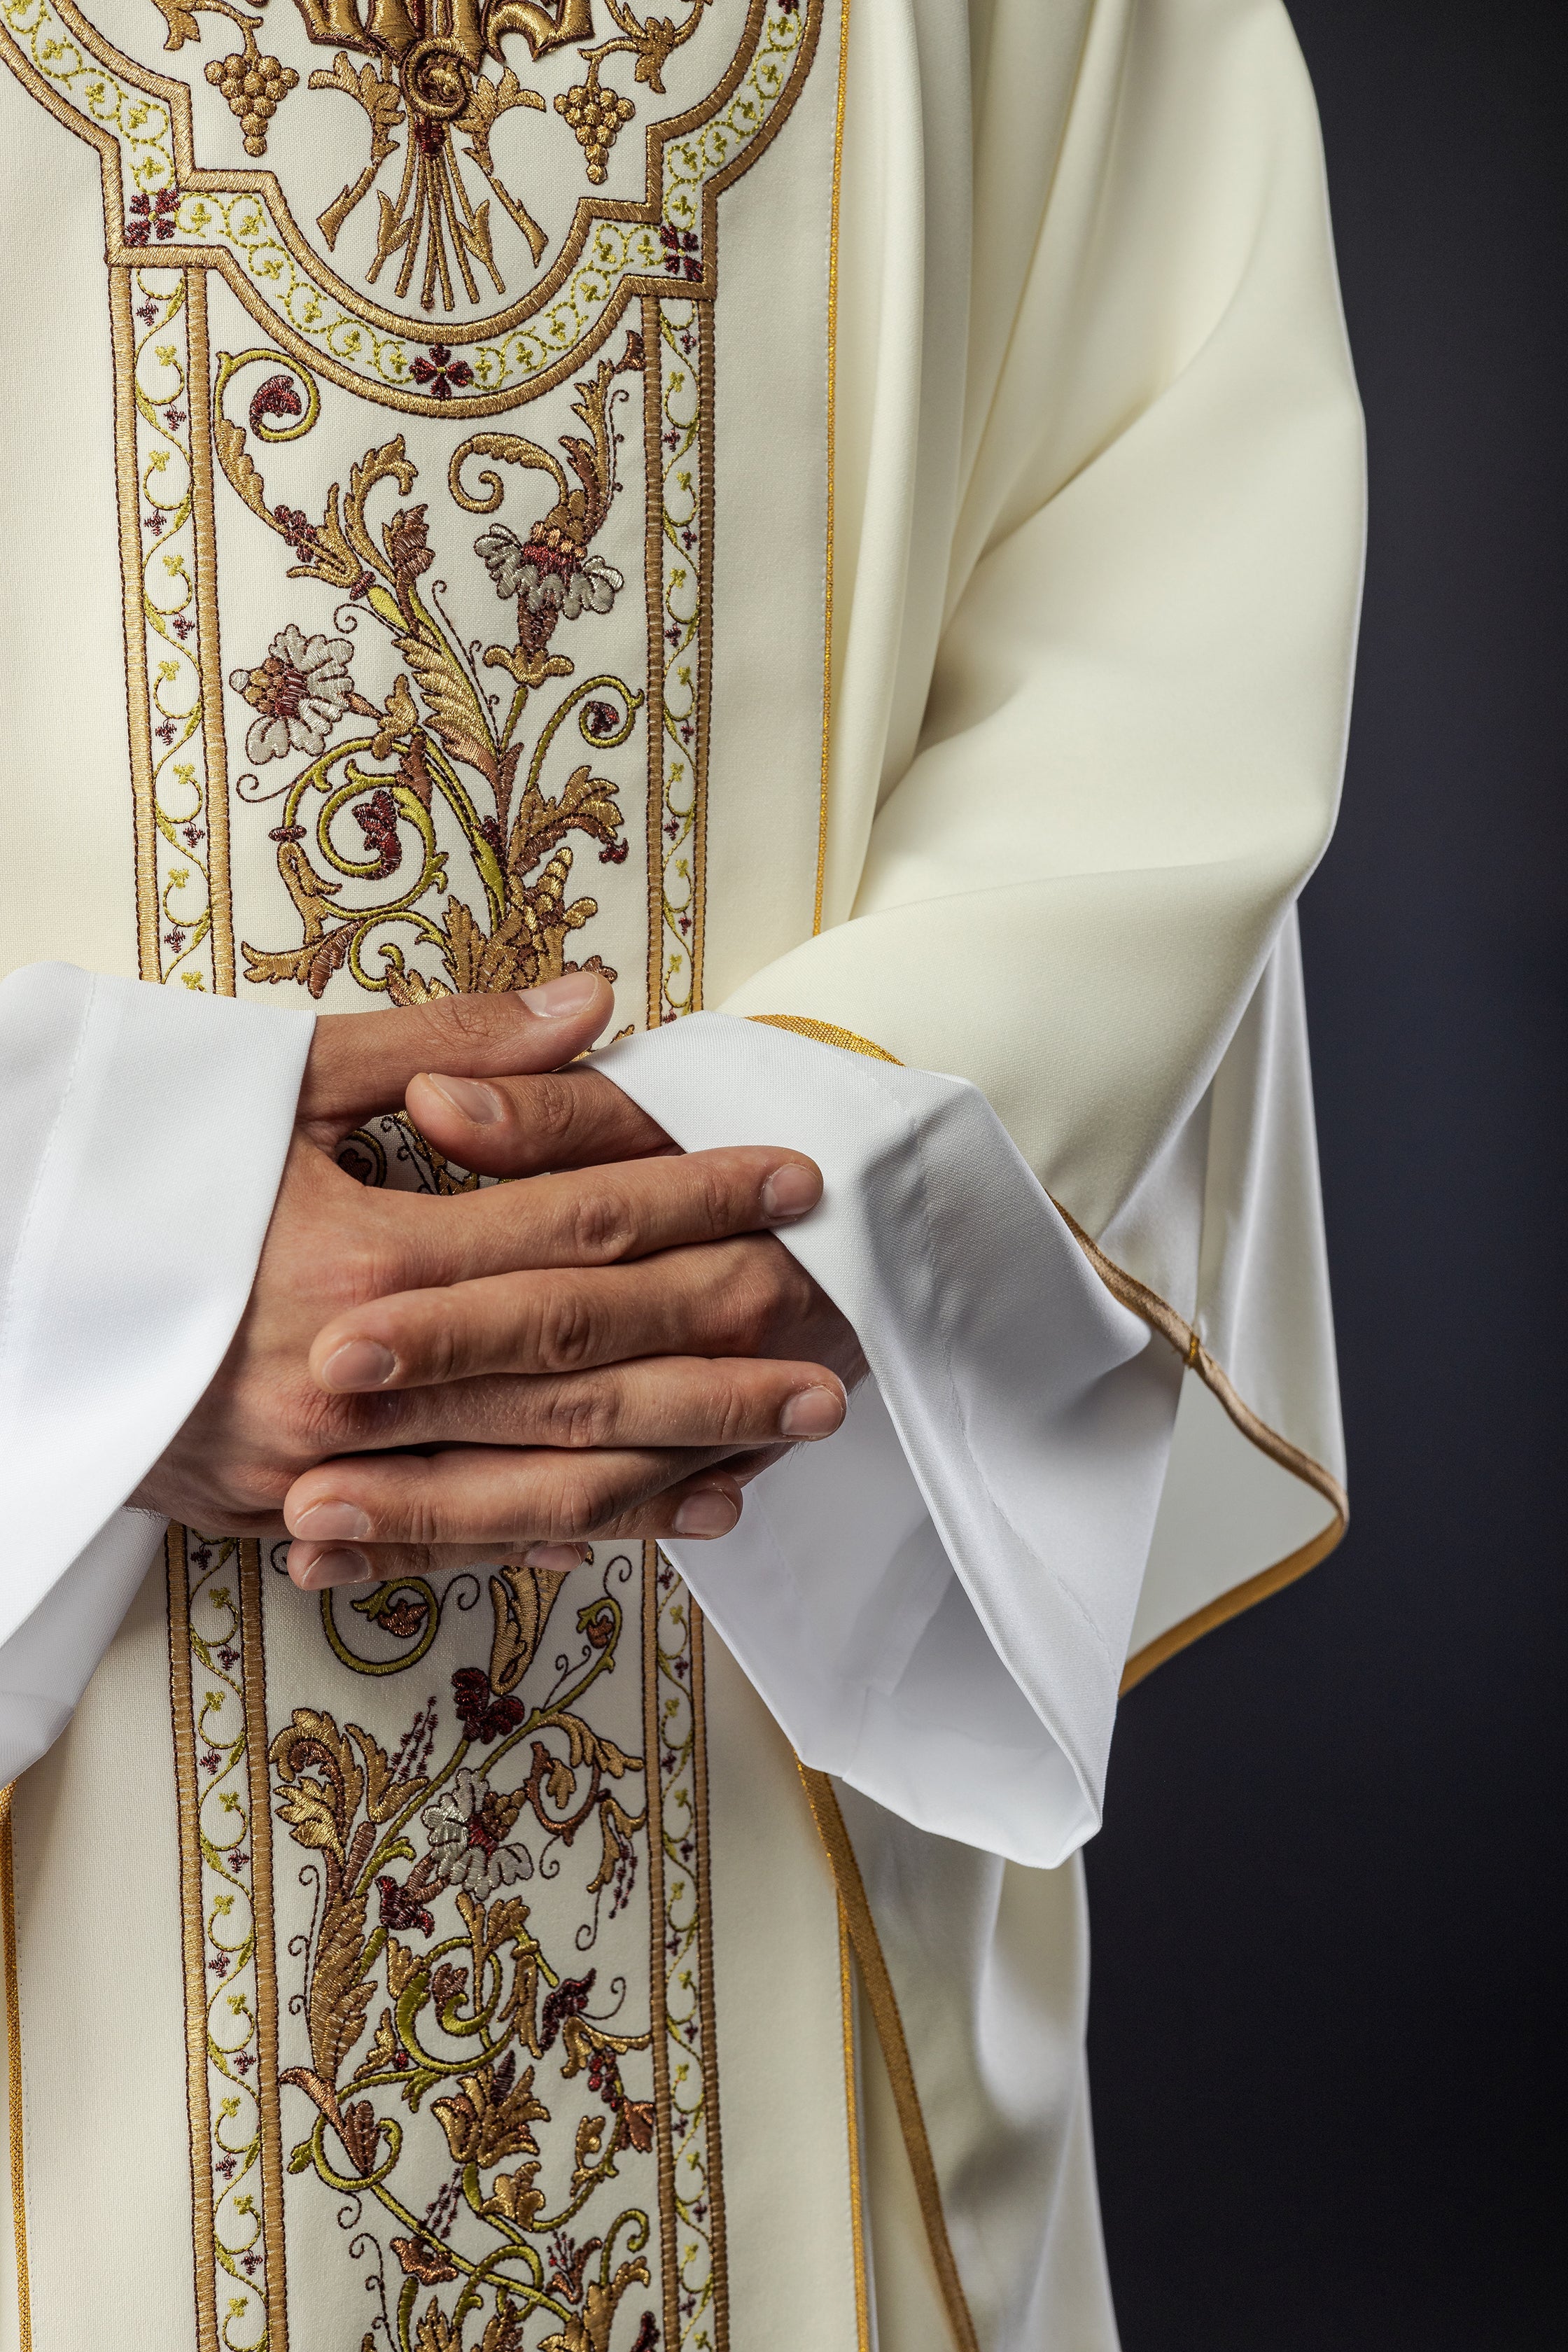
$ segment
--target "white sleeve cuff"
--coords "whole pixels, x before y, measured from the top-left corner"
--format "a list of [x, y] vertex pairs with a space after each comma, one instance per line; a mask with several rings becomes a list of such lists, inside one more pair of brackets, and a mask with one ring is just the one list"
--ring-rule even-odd
[[1058, 1864], [1098, 1827], [1116, 1696], [1165, 1469], [1181, 1374], [1176, 1356], [1109, 1295], [984, 1097], [968, 1083], [863, 1057], [751, 1022], [702, 1013], [610, 1047], [595, 1064], [687, 1149], [784, 1143], [811, 1154], [826, 1180], [819, 1209], [779, 1236], [854, 1325], [872, 1371], [837, 1437], [799, 1450], [753, 1483], [738, 1528], [718, 1542], [664, 1546], [806, 1763], [830, 1771], [922, 1828], [1037, 1866]]
[[0, 983], [0, 1098], [5, 1106], [6, 1150], [0, 1158], [0, 1779], [13, 1777], [58, 1735], [155, 1549], [158, 1523], [121, 1507], [192, 1411], [220, 1364], [246, 1306], [288, 1148], [314, 1015], [161, 988], [55, 964], [26, 967]]

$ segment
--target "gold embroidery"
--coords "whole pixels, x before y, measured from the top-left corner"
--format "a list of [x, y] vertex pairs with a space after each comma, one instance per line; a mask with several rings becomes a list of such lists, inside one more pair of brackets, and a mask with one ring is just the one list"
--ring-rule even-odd
[[898, 2005], [856, 1858], [830, 1776], [800, 1763], [799, 1769], [815, 1822], [835, 1878], [842, 1910], [887, 2068], [948, 2321], [957, 2352], [979, 2352], [978, 2341], [949, 2238], [938, 2180]]
[[[815, 51], [823, 0], [752, 0], [738, 43], [715, 85], [692, 105], [648, 124], [647, 192], [640, 201], [598, 198], [581, 202], [553, 267], [528, 293], [491, 317], [446, 325], [447, 343], [430, 346], [405, 316], [356, 291], [315, 252], [294, 221], [274, 173], [203, 168], [195, 158], [189, 86], [124, 58], [68, 0], [0, 0], [0, 53], [38, 100], [101, 153], [110, 262], [133, 265], [155, 250], [170, 268], [214, 268], [282, 348], [336, 384], [414, 414], [442, 415], [456, 398], [476, 418], [548, 391], [581, 366], [638, 297], [680, 290], [702, 299], [716, 291], [716, 199], [764, 150], [787, 117]], [[373, 170], [362, 195], [392, 151], [383, 99], [363, 79], [385, 86], [373, 66], [340, 78], [336, 65], [327, 80], [373, 110]], [[424, 72], [471, 76], [466, 51], [439, 36], [407, 52]], [[443, 195], [444, 242], [472, 253], [489, 238], [488, 204], [457, 211], [468, 234], [458, 238]], [[384, 260], [412, 238], [415, 215], [385, 201], [394, 219]], [[316, 224], [330, 250], [339, 230], [350, 187]], [[486, 170], [489, 123], [479, 119], [465, 152]], [[507, 90], [507, 106], [528, 102], [481, 74], [474, 89]], [[664, 45], [658, 18], [645, 27], [656, 51]], [[521, 0], [495, 0], [500, 30], [507, 9]], [[426, 228], [435, 181], [425, 174]], [[407, 201], [417, 207], [418, 159]]]
[[833, 669], [834, 586], [837, 353], [838, 257], [844, 127], [847, 78], [850, 0], [841, 0], [838, 69], [836, 106], [829, 242], [826, 350], [827, 362], [822, 722], [817, 851], [812, 936], [822, 930], [827, 852]]
[[[1223, 1594], [1148, 1643], [1127, 1661], [1118, 1687], [1122, 1695], [1186, 1646], [1310, 1571], [1338, 1546], [1348, 1528], [1348, 1496], [1333, 1475], [1269, 1427], [1240, 1397], [1228, 1375], [1202, 1345], [1200, 1334], [1152, 1289], [1114, 1264], [1054, 1196], [1053, 1203], [1099, 1276], [1118, 1299], [1153, 1326], [1215, 1394], [1243, 1435], [1278, 1465], [1324, 1496], [1334, 1515], [1329, 1526], [1291, 1554]], [[759, 1013], [749, 1018], [885, 1062], [897, 1059], [877, 1045], [848, 1031], [803, 1016]]]
[[858, 2352], [872, 2352], [868, 2273], [866, 2255], [862, 2149], [858, 2048], [855, 2018], [856, 1995], [853, 1954], [845, 1906], [841, 1898], [837, 1905], [838, 1928], [840, 1988], [845, 2073], [851, 2234], [855, 2291]]
[[33, 2352], [29, 2282], [26, 2188], [24, 2091], [21, 2050], [20, 1993], [16, 1906], [12, 1815], [13, 1788], [0, 1790], [0, 1956], [4, 1963], [5, 1985], [9, 2168], [16, 2279], [19, 2352]]
[[282, 2186], [278, 2120], [278, 2011], [258, 1551], [254, 1545], [206, 1544], [173, 1527], [166, 1540], [173, 1733], [178, 1795], [198, 2352], [222, 2352], [239, 2321], [247, 2340], [271, 2352], [286, 2352]]
[[[516, 434], [480, 431], [457, 447], [447, 472], [452, 498], [469, 513], [489, 517], [502, 504], [501, 477], [481, 467], [482, 497], [464, 487], [467, 461], [487, 457], [550, 475], [559, 497], [524, 538], [498, 521], [473, 542], [499, 597], [515, 602], [517, 644], [486, 647], [481, 663], [513, 680], [510, 706], [498, 724], [472, 654], [417, 583], [433, 562], [424, 504], [395, 509], [376, 538], [366, 517], [369, 495], [385, 482], [407, 498], [418, 476], [400, 434], [351, 469], [346, 494], [331, 484], [320, 522], [283, 504], [271, 508], [242, 429], [224, 414], [225, 393], [243, 369], [280, 364], [249, 399], [248, 429], [260, 442], [297, 440], [316, 423], [321, 394], [309, 374], [265, 350], [220, 358], [215, 398], [217, 459], [236, 494], [298, 557], [288, 576], [321, 582], [379, 624], [404, 666], [379, 705], [354, 683], [354, 643], [286, 626], [272, 638], [265, 659], [229, 681], [255, 710], [245, 750], [258, 767], [303, 752], [308, 762], [280, 786], [242, 776], [239, 795], [252, 803], [281, 798], [277, 866], [300, 919], [302, 944], [287, 950], [243, 948], [250, 981], [299, 982], [319, 997], [338, 970], [403, 1005], [441, 995], [531, 986], [570, 969], [565, 942], [599, 911], [596, 899], [568, 898], [574, 832], [597, 841], [601, 864], [622, 863], [627, 853], [613, 785], [580, 762], [552, 797], [542, 789], [545, 762], [568, 716], [591, 752], [615, 751], [631, 736], [644, 695], [607, 672], [576, 685], [539, 729], [525, 774], [521, 725], [534, 691], [575, 669], [570, 657], [548, 650], [559, 620], [608, 613], [625, 580], [591, 548], [616, 489], [610, 415], [615, 379], [643, 365], [641, 340], [632, 335], [618, 361], [603, 360], [573, 406], [592, 436], [562, 442], [577, 484], [554, 455]], [[447, 884], [449, 855], [438, 829], [442, 809], [458, 828], [484, 894], [481, 915], [453, 892], [437, 922], [420, 903]], [[399, 872], [412, 834], [414, 877], [368, 907], [336, 904], [346, 884], [378, 884]], [[391, 927], [437, 950], [446, 979], [410, 965]], [[312, 862], [300, 811], [310, 794], [320, 796]], [[344, 846], [339, 822], [352, 814], [364, 837], [361, 857]], [[328, 739], [351, 712], [372, 729], [329, 746]], [[372, 972], [363, 958], [373, 936], [383, 970]], [[491, 805], [477, 805], [466, 768]]]
[[805, 1016], [787, 1014], [754, 1014], [748, 1017], [762, 1024], [786, 1030], [820, 1043], [899, 1066], [896, 1057], [874, 1043], [850, 1031]]
[[1286, 1558], [1230, 1590], [1143, 1647], [1126, 1662], [1120, 1686], [1123, 1694], [1183, 1648], [1308, 1572], [1339, 1545], [1349, 1525], [1348, 1496], [1333, 1474], [1267, 1424], [1239, 1395], [1227, 1373], [1203, 1345], [1199, 1332], [1153, 1290], [1111, 1261], [1061, 1203], [1052, 1201], [1087, 1258], [1114, 1297], [1152, 1326], [1209, 1388], [1242, 1434], [1278, 1465], [1321, 1496], [1333, 1514], [1330, 1526]]

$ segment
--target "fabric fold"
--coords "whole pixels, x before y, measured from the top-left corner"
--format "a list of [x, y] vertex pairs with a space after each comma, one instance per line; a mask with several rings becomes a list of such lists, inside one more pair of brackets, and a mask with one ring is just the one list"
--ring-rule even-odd
[[665, 1547], [802, 1756], [921, 1828], [1034, 1865], [1058, 1864], [1098, 1827], [1119, 1681], [1164, 1475], [1181, 1365], [1099, 1282], [1067, 1226], [978, 1090], [964, 1081], [877, 1062], [757, 1023], [702, 1013], [609, 1048], [596, 1064], [688, 1149], [785, 1142], [815, 1157], [826, 1181], [822, 1205], [779, 1237], [854, 1324], [872, 1370], [837, 1437], [797, 1451], [753, 1483], [740, 1526], [721, 1542]]

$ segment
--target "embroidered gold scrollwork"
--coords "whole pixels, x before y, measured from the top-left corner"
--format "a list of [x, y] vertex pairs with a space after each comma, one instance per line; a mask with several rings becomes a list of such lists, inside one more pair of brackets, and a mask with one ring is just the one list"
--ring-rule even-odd
[[[452, 1675], [453, 1728], [443, 1744], [436, 1698], [415, 1709], [395, 1747], [319, 1706], [299, 1706], [269, 1744], [278, 1812], [317, 1888], [317, 1913], [293, 2009], [308, 2029], [308, 2061], [285, 2068], [279, 2081], [306, 2102], [310, 2121], [288, 2160], [293, 2175], [311, 2174], [337, 2197], [375, 2200], [400, 2228], [389, 2243], [403, 2277], [385, 2335], [403, 2352], [462, 2346], [468, 2315], [484, 2317], [483, 2344], [520, 2352], [525, 2315], [555, 2325], [544, 2342], [604, 2348], [616, 2307], [633, 2285], [649, 2285], [650, 2215], [637, 2201], [609, 2210], [595, 2236], [578, 2241], [571, 2227], [585, 2207], [601, 2202], [626, 2158], [651, 2156], [658, 2126], [656, 2103], [626, 2076], [627, 2061], [647, 2069], [653, 2031], [614, 2024], [625, 1985], [595, 1994], [596, 1968], [573, 1974], [548, 1952], [518, 1888], [553, 1871], [548, 1855], [595, 1824], [603, 1854], [586, 1886], [593, 1913], [575, 1931], [578, 1951], [591, 1949], [604, 1905], [612, 1918], [629, 1903], [649, 1815], [622, 1801], [646, 1766], [591, 1723], [584, 1706], [595, 1684], [613, 1671], [624, 1627], [618, 1590], [636, 1571], [626, 1555], [608, 1561], [545, 1688], [530, 1706], [517, 1693], [563, 1581], [507, 1568], [495, 1581], [496, 1642], [489, 1670], [463, 1666]], [[415, 1581], [391, 1587], [378, 1612], [384, 1631], [402, 1638], [437, 1614], [429, 1587]], [[444, 2147], [451, 2172], [423, 2211], [407, 2200], [428, 2170], [404, 2160], [414, 2145]], [[338, 1653], [360, 1673], [402, 1673], [425, 1653], [424, 1637], [385, 1668]], [[579, 2085], [591, 2103], [583, 2110], [556, 2084]], [[542, 2179], [563, 2182], [554, 2210]], [[650, 2312], [637, 2340], [657, 2340]]]
[[[552, 795], [544, 789], [544, 763], [569, 712], [591, 754], [616, 749], [631, 736], [644, 695], [609, 671], [577, 686], [539, 731], [520, 792], [519, 774], [528, 745], [521, 727], [531, 693], [575, 667], [550, 646], [560, 624], [609, 612], [625, 581], [592, 547], [616, 492], [610, 409], [616, 378], [642, 368], [641, 340], [630, 334], [619, 361], [603, 360], [573, 404], [589, 436], [564, 436], [559, 457], [520, 436], [482, 433], [458, 447], [449, 471], [454, 499], [470, 512], [491, 515], [502, 500], [500, 478], [485, 470], [488, 496], [477, 499], [460, 486], [465, 459], [489, 454], [545, 472], [558, 496], [524, 538], [498, 522], [474, 542], [496, 595], [515, 607], [516, 643], [488, 646], [482, 661], [512, 677], [510, 707], [499, 721], [470, 649], [419, 581], [434, 562], [425, 504], [397, 507], [376, 531], [366, 509], [387, 487], [406, 500], [418, 477], [401, 435], [365, 454], [327, 493], [319, 520], [269, 498], [248, 443], [292, 443], [312, 430], [321, 396], [309, 370], [266, 348], [219, 357], [215, 391], [215, 442], [222, 471], [240, 499], [296, 556], [288, 576], [318, 582], [342, 599], [333, 619], [349, 633], [365, 614], [386, 635], [402, 667], [379, 701], [356, 683], [353, 636], [312, 635], [289, 623], [229, 683], [253, 709], [238, 795], [248, 802], [284, 801], [274, 833], [279, 874], [300, 919], [297, 947], [243, 949], [251, 980], [302, 984], [318, 997], [338, 970], [406, 1005], [441, 994], [528, 987], [572, 969], [566, 944], [597, 912], [596, 899], [570, 896], [574, 835], [587, 835], [612, 866], [627, 856], [615, 785], [581, 761]], [[452, 891], [437, 917], [424, 903], [447, 887], [450, 855], [463, 851], [482, 891], [482, 908]], [[225, 407], [242, 371], [264, 371], [240, 425]], [[300, 752], [307, 763], [276, 788], [254, 772]], [[345, 887], [387, 884], [396, 874], [404, 886], [364, 905], [344, 903]], [[408, 949], [433, 948], [442, 974], [410, 964]], [[349, 716], [369, 723], [367, 732], [329, 742]], [[300, 819], [310, 795], [321, 801], [311, 833]], [[360, 855], [342, 835], [351, 818], [363, 837]]]

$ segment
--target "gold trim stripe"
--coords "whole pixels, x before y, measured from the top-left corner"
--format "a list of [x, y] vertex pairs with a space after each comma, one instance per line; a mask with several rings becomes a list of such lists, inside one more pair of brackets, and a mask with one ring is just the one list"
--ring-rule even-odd
[[748, 1017], [761, 1025], [768, 1025], [801, 1035], [814, 1041], [898, 1066], [903, 1066], [894, 1056], [874, 1043], [851, 1031], [807, 1017], [786, 1014], [754, 1014]]
[[1243, 1401], [1226, 1371], [1204, 1346], [1200, 1333], [1153, 1290], [1111, 1261], [1059, 1202], [1054, 1203], [1095, 1271], [1118, 1300], [1152, 1325], [1208, 1387], [1240, 1433], [1278, 1465], [1321, 1496], [1334, 1514], [1329, 1525], [1303, 1546], [1221, 1595], [1143, 1646], [1126, 1662], [1120, 1687], [1123, 1695], [1167, 1660], [1206, 1633], [1304, 1575], [1336, 1548], [1349, 1527], [1349, 1500], [1342, 1483], [1323, 1465], [1271, 1428]]
[[949, 2239], [939, 2185], [900, 2015], [856, 1857], [831, 1780], [826, 1774], [801, 1763], [798, 1767], [811, 1810], [835, 1878], [843, 1916], [871, 2011], [889, 2074], [945, 2311], [957, 2352], [979, 2352], [978, 2340]]
[[838, 1899], [837, 1909], [852, 2249], [855, 2290], [858, 2352], [873, 2352], [864, 2211], [862, 2130], [860, 2119], [855, 2006], [854, 1960], [844, 1903]]
[[691, 1696], [694, 1734], [693, 1772], [698, 1870], [698, 1948], [700, 1969], [699, 2005], [703, 2043], [702, 2063], [710, 2225], [710, 2274], [714, 2305], [714, 2339], [717, 2352], [727, 2352], [730, 2345], [727, 2247], [720, 2106], [709, 1816], [709, 1784], [706, 1732], [704, 1621], [700, 1611], [689, 1596], [692, 1649]]
[[838, 262], [843, 147], [847, 89], [850, 0], [842, 0], [831, 192], [826, 328], [826, 447], [822, 728], [817, 855], [812, 936], [822, 932], [828, 823], [834, 597]]
[[5, 1981], [9, 2164], [16, 2252], [19, 2352], [33, 2352], [26, 2222], [19, 1972], [16, 1909], [12, 1811], [13, 1784], [0, 1790], [0, 1920]]

